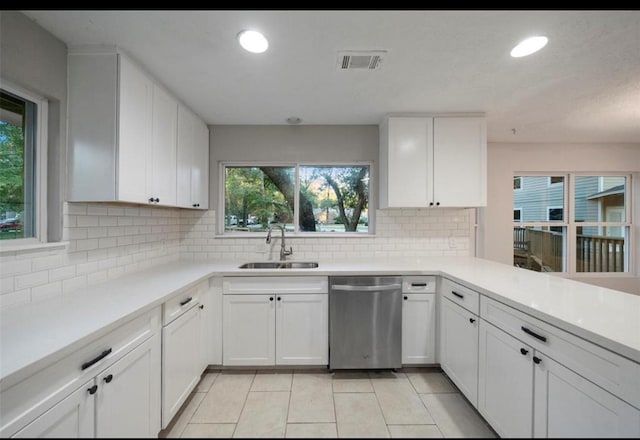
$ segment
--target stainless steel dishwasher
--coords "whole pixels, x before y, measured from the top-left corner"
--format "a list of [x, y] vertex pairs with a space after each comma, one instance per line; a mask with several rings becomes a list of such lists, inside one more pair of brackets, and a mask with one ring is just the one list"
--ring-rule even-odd
[[329, 369], [388, 369], [401, 368], [402, 324], [402, 277], [386, 276], [361, 276], [343, 277], [330, 277], [329, 310], [330, 337], [329, 354]]

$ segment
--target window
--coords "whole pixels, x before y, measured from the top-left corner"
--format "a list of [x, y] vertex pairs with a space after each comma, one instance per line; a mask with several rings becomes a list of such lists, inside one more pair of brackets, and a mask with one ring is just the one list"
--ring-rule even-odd
[[224, 186], [224, 207], [222, 215], [224, 228], [219, 228], [226, 234], [266, 232], [273, 223], [283, 224], [286, 230], [296, 233], [340, 233], [369, 234], [370, 164], [329, 165], [324, 164], [266, 165], [245, 165], [223, 164]]
[[522, 208], [514, 208], [514, 215], [513, 220], [516, 221], [522, 221]]
[[[630, 204], [626, 193], [631, 177], [627, 175], [587, 175], [571, 173], [565, 176], [517, 176], [527, 188], [514, 194], [514, 227], [514, 265], [532, 270], [575, 273], [588, 272], [627, 272], [629, 265]], [[520, 218], [516, 219], [515, 209], [521, 209]]]
[[45, 204], [46, 158], [45, 151], [43, 147], [46, 131], [42, 122], [46, 114], [46, 102], [16, 89], [8, 87], [3, 80], [3, 87], [0, 91], [0, 240], [18, 240], [23, 243], [46, 241], [44, 224]]
[[522, 178], [519, 176], [515, 176], [513, 182], [513, 189], [516, 190], [520, 190], [522, 187]]

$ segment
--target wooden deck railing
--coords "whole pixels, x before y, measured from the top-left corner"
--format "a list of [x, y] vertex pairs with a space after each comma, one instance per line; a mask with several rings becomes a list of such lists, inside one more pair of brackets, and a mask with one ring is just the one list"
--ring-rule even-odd
[[[540, 271], [563, 271], [563, 237], [561, 233], [516, 227], [513, 234], [514, 252], [514, 265]], [[576, 271], [581, 272], [624, 272], [624, 238], [586, 235], [578, 235], [576, 247]]]

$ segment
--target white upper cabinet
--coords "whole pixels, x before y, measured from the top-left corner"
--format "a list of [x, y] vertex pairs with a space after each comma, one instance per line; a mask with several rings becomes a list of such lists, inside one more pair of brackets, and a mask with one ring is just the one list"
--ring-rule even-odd
[[392, 116], [385, 119], [380, 128], [380, 208], [409, 207], [469, 207], [486, 205], [486, 123], [484, 117], [458, 116]]
[[[116, 49], [85, 48], [70, 51], [68, 59], [69, 80], [68, 85], [69, 201], [115, 201], [173, 206], [192, 206], [178, 204], [179, 183], [178, 178], [178, 100], [128, 57]], [[208, 188], [208, 147], [206, 160], [201, 151], [189, 154], [190, 161], [198, 161], [196, 173]], [[205, 136], [201, 125], [191, 129], [191, 143], [202, 144]], [[193, 171], [187, 177], [191, 183]], [[204, 191], [199, 186], [196, 193]]]
[[178, 103], [172, 96], [159, 87], [154, 85], [153, 92], [152, 157], [150, 173], [150, 194], [156, 204], [176, 206], [176, 171], [177, 137]]
[[207, 125], [183, 105], [178, 105], [178, 134], [177, 157], [177, 205], [181, 207], [203, 209], [208, 209], [209, 143], [209, 131]]

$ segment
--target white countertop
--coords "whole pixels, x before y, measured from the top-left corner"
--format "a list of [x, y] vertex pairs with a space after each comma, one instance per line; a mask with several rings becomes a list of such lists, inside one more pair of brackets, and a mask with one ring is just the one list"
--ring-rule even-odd
[[0, 385], [4, 387], [31, 374], [49, 363], [61, 358], [86, 343], [112, 330], [124, 322], [161, 304], [171, 296], [210, 276], [381, 275], [441, 275], [466, 284], [484, 294], [628, 358], [640, 363], [640, 296], [517, 268], [507, 265], [471, 257], [433, 257], [429, 258], [403, 258], [363, 261], [344, 261], [320, 262], [319, 268], [310, 269], [237, 269], [242, 262], [206, 261], [180, 261], [159, 266], [59, 297], [10, 308], [0, 311]]

